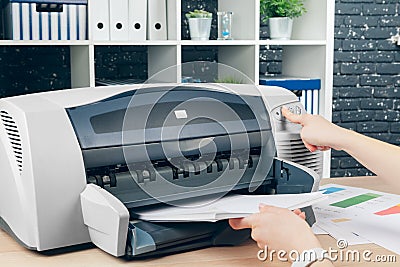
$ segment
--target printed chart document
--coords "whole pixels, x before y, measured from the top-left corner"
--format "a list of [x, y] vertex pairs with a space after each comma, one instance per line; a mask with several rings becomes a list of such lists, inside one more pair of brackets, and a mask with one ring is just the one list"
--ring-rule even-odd
[[184, 221], [205, 221], [214, 222], [220, 220], [232, 218], [239, 218], [244, 217], [259, 211], [259, 203], [290, 209], [295, 209], [309, 206], [315, 203], [323, 200], [328, 197], [321, 192], [312, 192], [314, 193], [294, 194], [268, 195], [230, 195], [219, 199], [212, 202], [203, 200], [189, 203], [186, 203], [185, 207], [171, 206], [152, 209], [137, 213], [142, 220], [171, 222]]
[[371, 242], [386, 248], [400, 255], [400, 196], [392, 194], [361, 188], [330, 184], [320, 188], [322, 192], [330, 197], [326, 200], [322, 201], [313, 206], [317, 222], [317, 226], [327, 232], [336, 239], [345, 239], [349, 245]]

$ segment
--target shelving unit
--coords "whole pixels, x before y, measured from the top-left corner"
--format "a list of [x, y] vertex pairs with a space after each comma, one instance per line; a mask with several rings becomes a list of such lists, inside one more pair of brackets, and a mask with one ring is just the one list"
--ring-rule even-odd
[[[294, 21], [292, 40], [260, 40], [260, 5], [258, 0], [245, 1], [239, 0], [218, 0], [218, 11], [234, 11], [232, 31], [234, 39], [224, 41], [218, 40], [200, 41], [182, 40], [181, 32], [182, 24], [182, 3], [178, 0], [167, 0], [168, 40], [158, 41], [127, 42], [101, 41], [92, 41], [89, 33], [89, 40], [85, 41], [22, 41], [0, 40], [0, 46], [43, 46], [66, 45], [70, 47], [71, 82], [72, 88], [95, 86], [96, 75], [95, 70], [95, 48], [102, 46], [143, 46], [147, 47], [148, 76], [150, 77], [162, 70], [171, 67], [169, 71], [161, 78], [160, 82], [180, 82], [182, 77], [182, 71], [179, 66], [182, 62], [182, 49], [186, 46], [214, 46], [218, 48], [218, 62], [232, 67], [239, 70], [249, 77], [249, 81], [255, 84], [259, 84], [259, 62], [260, 46], [282, 46], [282, 74], [286, 76], [311, 77], [317, 77], [321, 79], [320, 103], [319, 113], [327, 119], [331, 119], [333, 67], [334, 35], [334, 0], [309, 0], [305, 1], [307, 13]], [[330, 153], [325, 153], [323, 177], [329, 177], [330, 169]], [[90, 14], [87, 15], [90, 21]]]

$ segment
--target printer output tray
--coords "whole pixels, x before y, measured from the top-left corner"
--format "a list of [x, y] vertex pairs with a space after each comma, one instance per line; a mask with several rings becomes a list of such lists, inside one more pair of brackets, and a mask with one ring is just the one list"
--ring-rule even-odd
[[[154, 223], [142, 221], [129, 224], [129, 228], [125, 258], [129, 260], [160, 256], [214, 246], [234, 246], [242, 243], [250, 238], [250, 229], [238, 230], [233, 230], [229, 225], [227, 220], [215, 222], [206, 222]], [[307, 215], [307, 221], [310, 226], [316, 221], [311, 207], [306, 207], [302, 209]], [[138, 239], [134, 240], [135, 234], [138, 238], [138, 230], [143, 234], [148, 234], [150, 238], [144, 238], [140, 236], [142, 244], [134, 244]], [[146, 240], [149, 242], [142, 242]]]
[[[248, 239], [250, 235], [250, 229], [236, 231], [229, 227], [227, 220], [213, 223], [211, 222], [175, 223], [153, 223], [140, 221], [135, 223], [130, 223], [129, 228], [125, 259], [135, 259], [172, 254], [180, 252], [213, 246], [223, 246], [236, 245], [241, 243]], [[138, 230], [143, 231], [151, 236], [151, 239], [147, 239], [149, 243], [143, 243], [139, 246], [136, 244], [132, 244], [136, 241], [133, 238], [136, 233], [137, 236]], [[143, 250], [150, 250], [144, 253]]]

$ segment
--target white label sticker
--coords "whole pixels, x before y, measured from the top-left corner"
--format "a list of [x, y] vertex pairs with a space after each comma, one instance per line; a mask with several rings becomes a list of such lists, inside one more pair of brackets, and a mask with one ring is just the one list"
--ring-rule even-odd
[[174, 112], [177, 119], [187, 119], [187, 115], [186, 110], [175, 110]]

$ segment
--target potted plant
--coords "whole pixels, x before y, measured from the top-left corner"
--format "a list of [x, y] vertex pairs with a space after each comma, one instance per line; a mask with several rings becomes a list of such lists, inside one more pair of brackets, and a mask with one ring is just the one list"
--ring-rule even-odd
[[210, 35], [212, 17], [212, 13], [208, 12], [209, 11], [194, 9], [196, 10], [188, 12], [185, 16], [188, 20], [191, 39], [194, 40], [208, 40]]
[[270, 39], [281, 39], [285, 40], [290, 39], [291, 35], [293, 22], [293, 18], [299, 17], [304, 14], [306, 10], [304, 6], [304, 0], [260, 0], [260, 13], [264, 22], [268, 20], [269, 24], [270, 34]]

